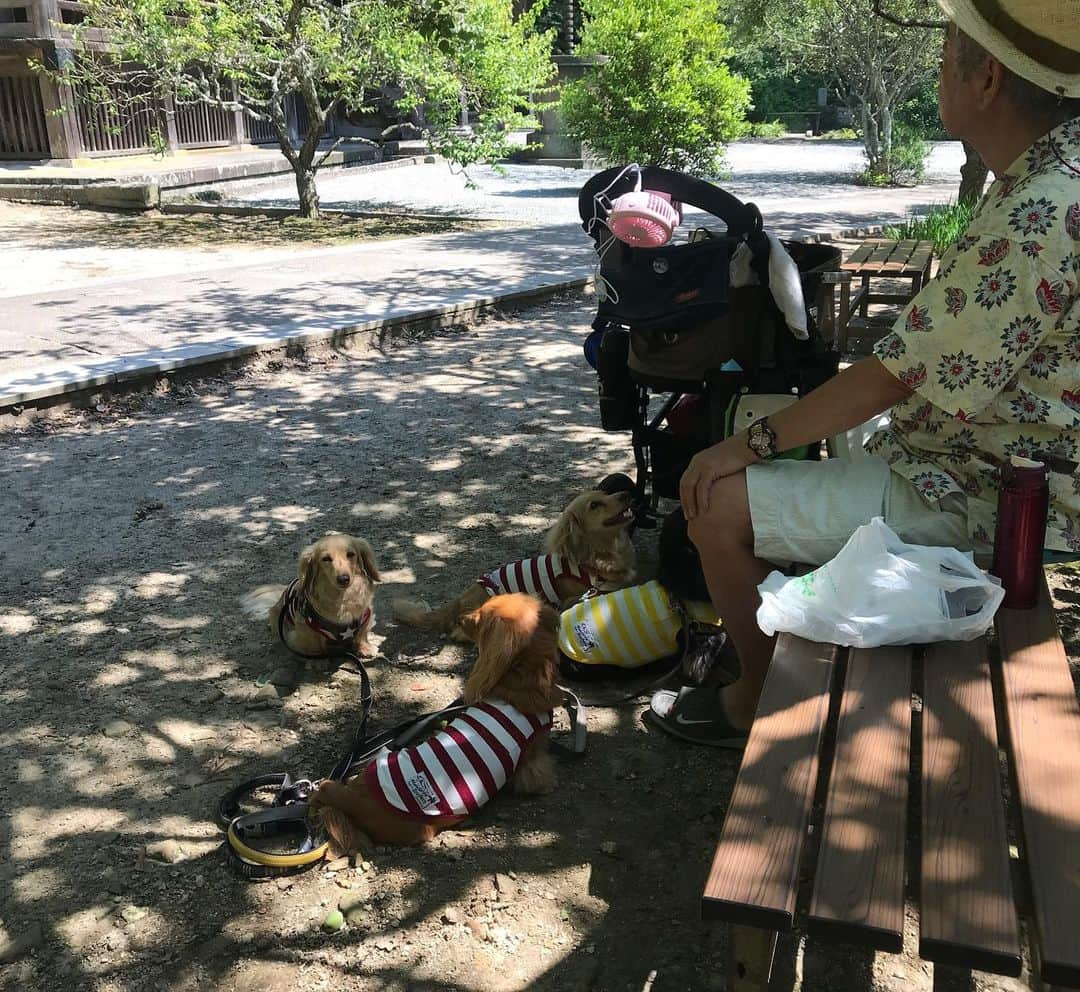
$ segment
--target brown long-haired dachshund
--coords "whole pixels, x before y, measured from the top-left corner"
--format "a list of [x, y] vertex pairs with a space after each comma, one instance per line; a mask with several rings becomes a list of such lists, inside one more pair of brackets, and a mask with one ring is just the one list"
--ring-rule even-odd
[[400, 598], [391, 602], [395, 616], [407, 625], [440, 632], [459, 634], [461, 617], [480, 606], [487, 596], [500, 593], [525, 592], [536, 595], [555, 608], [582, 595], [590, 588], [609, 591], [631, 584], [635, 573], [635, 553], [628, 530], [635, 517], [631, 508], [632, 492], [609, 494], [599, 490], [589, 490], [575, 497], [559, 516], [545, 536], [542, 555], [508, 564], [482, 577], [455, 599], [433, 611], [423, 602]]
[[507, 781], [518, 794], [546, 793], [555, 788], [554, 767], [546, 746], [553, 709], [563, 701], [557, 685], [556, 613], [533, 597], [523, 594], [496, 595], [462, 619], [462, 625], [479, 647], [479, 656], [463, 687], [466, 709], [439, 732], [422, 743], [376, 757], [360, 774], [347, 783], [323, 781], [310, 800], [320, 811], [333, 847], [342, 852], [358, 851], [363, 834], [376, 843], [415, 845], [429, 841], [442, 829], [455, 825], [486, 803]]

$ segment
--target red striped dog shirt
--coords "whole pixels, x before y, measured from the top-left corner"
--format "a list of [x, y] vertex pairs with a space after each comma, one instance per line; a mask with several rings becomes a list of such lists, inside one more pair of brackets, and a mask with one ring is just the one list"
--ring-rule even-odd
[[367, 790], [394, 812], [416, 819], [462, 816], [474, 813], [502, 788], [516, 769], [526, 748], [538, 734], [552, 727], [552, 714], [526, 715], [505, 702], [493, 701], [469, 707], [434, 736], [417, 745], [385, 753], [369, 764], [364, 773]]

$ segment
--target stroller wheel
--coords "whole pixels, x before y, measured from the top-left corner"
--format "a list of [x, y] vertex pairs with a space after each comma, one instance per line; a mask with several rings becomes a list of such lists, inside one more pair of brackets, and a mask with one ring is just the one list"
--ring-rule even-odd
[[630, 477], [623, 473], [617, 473], [606, 476], [597, 486], [597, 489], [611, 495], [616, 493], [632, 491], [636, 489], [636, 485]]

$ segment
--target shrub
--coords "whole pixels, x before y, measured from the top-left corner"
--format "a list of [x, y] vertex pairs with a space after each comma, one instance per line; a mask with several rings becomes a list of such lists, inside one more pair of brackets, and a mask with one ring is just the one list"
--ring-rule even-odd
[[848, 140], [852, 141], [857, 140], [861, 140], [861, 133], [854, 128], [846, 127], [824, 132], [820, 137], [825, 140]]
[[756, 138], [775, 138], [782, 137], [787, 134], [787, 128], [782, 122], [774, 120], [774, 121], [754, 123], [750, 124], [750, 136]]
[[719, 22], [716, 0], [688, 4], [681, 0], [585, 0], [586, 17], [579, 55], [607, 55], [609, 60], [563, 88], [560, 105], [568, 136], [586, 142], [599, 156], [614, 163], [636, 161], [710, 176], [719, 169], [725, 143], [746, 133], [745, 115], [750, 103], [748, 82], [728, 69], [729, 49], [726, 30]]
[[925, 177], [925, 160], [931, 148], [919, 132], [900, 123], [893, 126], [891, 148], [876, 161], [869, 162], [867, 168], [855, 178], [856, 184], [870, 186], [916, 185]]
[[939, 256], [962, 236], [969, 225], [975, 210], [975, 204], [958, 203], [951, 201], [946, 204], [938, 204], [931, 206], [925, 215], [911, 214], [905, 222], [897, 227], [888, 227], [884, 229], [884, 237], [897, 240], [930, 240], [934, 242], [935, 252]]

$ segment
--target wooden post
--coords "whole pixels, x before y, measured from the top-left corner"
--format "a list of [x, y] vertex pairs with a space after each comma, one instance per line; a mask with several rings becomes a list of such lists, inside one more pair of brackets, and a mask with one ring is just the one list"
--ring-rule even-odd
[[727, 982], [728, 992], [765, 992], [769, 983], [777, 940], [777, 932], [731, 924], [728, 935], [728, 949]]
[[[49, 158], [54, 159], [75, 159], [81, 156], [84, 150], [81, 134], [78, 123], [77, 110], [73, 91], [69, 86], [59, 85], [51, 78], [45, 75], [39, 75], [39, 83], [49, 143]], [[73, 54], [69, 49], [57, 48], [51, 53], [43, 51], [43, 60], [49, 68], [60, 69], [69, 64]]]
[[162, 114], [164, 120], [165, 138], [169, 154], [175, 154], [179, 147], [179, 140], [175, 117], [175, 102], [171, 96], [166, 96], [163, 101]]
[[[241, 110], [232, 111], [232, 143], [235, 145], [241, 145], [246, 142], [245, 125], [245, 114]], [[233, 88], [233, 99], [237, 101], [238, 95], [237, 88], [234, 81]]]

